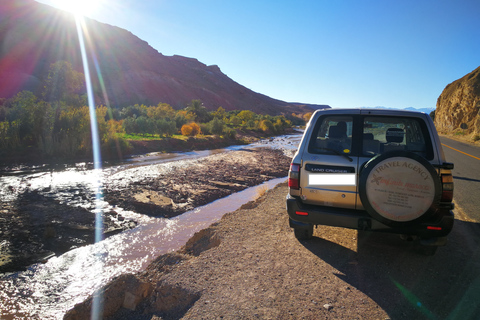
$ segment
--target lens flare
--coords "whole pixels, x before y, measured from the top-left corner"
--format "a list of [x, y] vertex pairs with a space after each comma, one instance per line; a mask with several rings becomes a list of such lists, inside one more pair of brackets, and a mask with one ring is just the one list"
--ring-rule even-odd
[[[94, 166], [97, 176], [95, 187], [96, 191], [95, 211], [96, 215], [95, 224], [95, 242], [103, 241], [103, 213], [102, 206], [103, 198], [101, 174], [102, 165], [101, 161], [100, 142], [95, 107], [94, 96], [90, 74], [84, 34], [88, 34], [83, 18], [79, 15], [75, 15], [75, 21], [79, 40], [87, 91], [87, 95], [90, 114], [90, 118], [93, 150]], [[101, 289], [94, 294], [93, 299], [91, 319], [102, 319], [102, 307], [103, 297]], [[103, 273], [103, 262], [100, 257], [96, 262], [98, 265], [98, 272]]]
[[98, 10], [100, 5], [102, 1], [96, 0], [55, 0], [54, 2], [55, 6], [61, 9], [72, 13], [78, 16], [86, 16], [90, 15], [94, 13]]

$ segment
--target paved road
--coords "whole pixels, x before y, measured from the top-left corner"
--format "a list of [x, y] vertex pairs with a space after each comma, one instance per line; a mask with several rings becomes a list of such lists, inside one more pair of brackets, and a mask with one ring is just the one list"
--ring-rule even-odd
[[455, 166], [453, 172], [455, 188], [454, 193], [454, 201], [464, 212], [468, 217], [476, 222], [480, 222], [480, 148], [472, 145], [443, 137], [441, 137], [442, 146], [448, 162], [453, 162]]

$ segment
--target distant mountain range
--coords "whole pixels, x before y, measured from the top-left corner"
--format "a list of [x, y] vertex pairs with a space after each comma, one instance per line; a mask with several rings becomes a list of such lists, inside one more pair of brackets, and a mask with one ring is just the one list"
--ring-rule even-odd
[[[226, 76], [216, 64], [208, 66], [195, 59], [181, 56], [165, 56], [153, 48], [146, 42], [124, 29], [85, 18], [88, 33], [85, 41], [89, 58], [89, 64], [97, 104], [106, 104], [105, 97], [100, 88], [103, 82], [111, 106], [124, 106], [134, 104], [156, 105], [161, 102], [169, 104], [177, 109], [183, 108], [193, 99], [200, 99], [209, 110], [215, 110], [220, 106], [227, 110], [246, 109], [259, 113], [276, 114], [296, 112], [305, 112], [330, 106], [284, 102], [250, 90]], [[0, 98], [10, 98], [22, 90], [28, 90], [37, 94], [41, 93], [42, 79], [47, 76], [51, 64], [61, 60], [69, 61], [77, 71], [83, 72], [82, 62], [74, 15], [31, 0], [0, 0]], [[95, 68], [95, 64], [99, 66], [100, 75]]]
[[396, 109], [412, 111], [423, 112], [427, 114], [429, 114], [436, 109], [434, 108], [415, 108], [411, 107], [403, 108], [392, 108], [388, 107], [379, 106], [373, 108], [384, 109]]

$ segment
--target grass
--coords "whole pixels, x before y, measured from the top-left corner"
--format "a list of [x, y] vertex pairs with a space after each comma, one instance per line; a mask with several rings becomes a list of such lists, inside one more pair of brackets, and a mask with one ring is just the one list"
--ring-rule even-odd
[[256, 199], [257, 199], [263, 196], [268, 190], [268, 186], [266, 185], [262, 185], [258, 187], [257, 186], [256, 193]]
[[188, 137], [181, 135], [173, 135], [170, 137], [165, 137], [157, 134], [153, 135], [149, 135], [131, 134], [123, 134], [122, 137], [126, 140], [138, 141], [151, 140], [161, 140], [170, 139], [168, 138], [186, 141]]

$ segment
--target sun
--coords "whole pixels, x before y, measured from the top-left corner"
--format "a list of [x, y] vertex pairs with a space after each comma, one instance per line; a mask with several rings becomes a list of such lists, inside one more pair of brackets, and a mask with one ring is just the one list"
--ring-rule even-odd
[[102, 0], [54, 0], [55, 6], [63, 10], [68, 11], [76, 15], [81, 16], [87, 16], [94, 13], [99, 7]]

